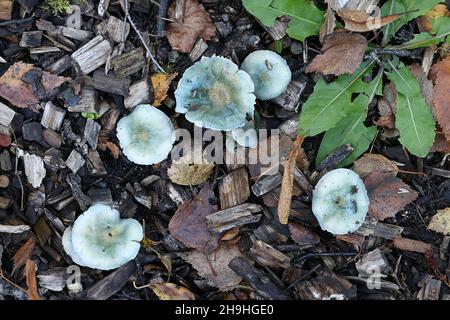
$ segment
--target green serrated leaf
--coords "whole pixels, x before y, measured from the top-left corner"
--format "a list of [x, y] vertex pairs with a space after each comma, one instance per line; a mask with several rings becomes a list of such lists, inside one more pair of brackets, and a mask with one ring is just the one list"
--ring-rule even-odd
[[429, 152], [434, 142], [435, 136], [435, 122], [430, 109], [420, 91], [419, 81], [414, 76], [408, 68], [403, 67], [399, 69], [394, 68], [392, 72], [386, 72], [387, 76], [395, 85], [398, 91], [397, 100], [396, 126], [400, 133], [400, 141], [405, 148], [411, 153], [419, 157], [425, 157]]
[[381, 9], [381, 16], [385, 16], [393, 14], [407, 12], [407, 13], [395, 21], [383, 27], [383, 45], [387, 45], [391, 39], [400, 28], [411, 20], [425, 14], [429, 11], [436, 5], [442, 1], [440, 0], [427, 0], [423, 1], [413, 0], [388, 0]]
[[365, 95], [361, 94], [350, 104], [346, 117], [339, 122], [335, 128], [328, 130], [325, 134], [320, 146], [316, 159], [316, 167], [320, 164], [327, 155], [331, 153], [344, 144], [350, 144], [354, 149], [352, 153], [339, 164], [339, 166], [346, 166], [350, 164], [366, 151], [373, 140], [377, 132], [377, 127], [365, 127], [364, 122], [367, 116], [368, 106], [376, 95], [383, 95], [380, 89], [382, 86], [383, 70], [380, 70], [376, 78], [371, 82], [366, 85]]
[[345, 118], [348, 107], [351, 102], [352, 94], [363, 92], [365, 87], [361, 77], [372, 68], [373, 61], [363, 63], [358, 70], [354, 74], [341, 76], [336, 79], [333, 83], [327, 84], [323, 79], [319, 80], [315, 86], [313, 94], [307, 100], [302, 107], [299, 123], [299, 134], [305, 136], [313, 136], [335, 127], [341, 119]]
[[246, 10], [256, 17], [265, 25], [269, 27], [273, 26], [277, 18], [283, 16], [291, 16], [291, 21], [287, 29], [288, 36], [298, 40], [303, 41], [309, 36], [315, 35], [319, 34], [322, 25], [324, 21], [324, 12], [318, 9], [311, 0], [242, 0], [243, 4]]

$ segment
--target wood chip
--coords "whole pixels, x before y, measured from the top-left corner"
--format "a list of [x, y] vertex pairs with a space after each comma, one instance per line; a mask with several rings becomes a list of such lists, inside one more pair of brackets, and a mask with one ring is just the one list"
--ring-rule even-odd
[[48, 101], [45, 106], [43, 116], [42, 114], [41, 124], [46, 128], [54, 130], [59, 131], [62, 125], [64, 118], [66, 114], [66, 111], [56, 106], [50, 101]]
[[249, 186], [248, 173], [246, 168], [241, 168], [232, 172], [223, 178], [219, 183], [219, 188], [218, 186], [220, 203], [222, 210], [229, 208], [234, 207], [245, 202], [250, 196], [250, 190]]
[[38, 156], [26, 153], [23, 157], [25, 172], [28, 181], [34, 188], [38, 188], [41, 184], [43, 179], [45, 178], [46, 172], [42, 158]]
[[8, 126], [10, 125], [15, 115], [15, 111], [10, 108], [4, 104], [0, 102], [0, 124], [7, 127]]
[[393, 243], [395, 248], [402, 250], [410, 251], [424, 254], [427, 253], [432, 252], [432, 246], [429, 244], [421, 241], [398, 237], [393, 239]]

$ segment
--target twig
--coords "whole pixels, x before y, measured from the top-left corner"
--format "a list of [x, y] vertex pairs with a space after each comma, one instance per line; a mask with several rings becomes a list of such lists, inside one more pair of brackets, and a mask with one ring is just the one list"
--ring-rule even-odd
[[125, 15], [134, 31], [135, 31], [144, 47], [146, 49], [147, 55], [162, 73], [166, 73], [166, 72], [158, 63], [152, 54], [149, 47], [148, 48], [147, 44], [131, 18], [131, 17], [128, 10], [128, 0], [124, 0], [120, 2], [121, 6], [124, 11]]

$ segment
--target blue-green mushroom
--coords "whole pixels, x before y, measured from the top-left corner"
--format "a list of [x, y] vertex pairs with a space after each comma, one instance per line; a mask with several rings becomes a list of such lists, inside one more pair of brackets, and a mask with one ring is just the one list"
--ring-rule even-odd
[[185, 114], [186, 119], [199, 127], [207, 128], [215, 130], [230, 131], [244, 126], [247, 118], [253, 117], [255, 101], [254, 86], [250, 77], [246, 72], [239, 70], [238, 66], [229, 59], [213, 56], [215, 57], [204, 57], [198, 62], [186, 70], [181, 79], [175, 92], [176, 102], [176, 112]]
[[350, 233], [356, 231], [364, 223], [369, 207], [369, 198], [364, 184], [360, 177], [354, 172], [348, 169], [337, 169], [329, 172], [322, 177], [316, 185], [313, 193], [312, 206], [312, 210], [322, 229], [328, 231], [333, 234], [340, 235]]
[[252, 53], [247, 56], [241, 65], [241, 69], [249, 74], [253, 81], [255, 88], [254, 92], [257, 98], [263, 100], [267, 100], [275, 98], [281, 95], [286, 89], [291, 81], [292, 73], [285, 59], [276, 53], [268, 50], [260, 50]]
[[118, 211], [108, 206], [101, 204], [95, 204], [77, 218], [73, 224], [66, 229], [63, 235], [62, 241], [65, 252], [69, 255], [76, 264], [101, 270], [109, 270], [118, 268], [129, 261], [135, 258], [140, 248], [140, 242], [143, 238], [143, 232], [141, 224], [137, 221], [133, 219], [121, 219]]
[[121, 118], [117, 125], [117, 137], [123, 152], [128, 159], [136, 164], [147, 165], [158, 163], [166, 159], [171, 150], [176, 137], [173, 125], [169, 118], [163, 112], [152, 106], [148, 105], [139, 105], [127, 116]]

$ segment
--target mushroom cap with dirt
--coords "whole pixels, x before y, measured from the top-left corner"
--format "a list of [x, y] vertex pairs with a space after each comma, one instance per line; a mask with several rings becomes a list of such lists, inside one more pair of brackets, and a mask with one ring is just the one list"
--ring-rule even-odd
[[176, 112], [185, 114], [186, 119], [199, 127], [207, 128], [215, 130], [230, 131], [238, 128], [244, 126], [248, 117], [253, 117], [256, 98], [253, 93], [254, 89], [253, 83], [250, 77], [246, 72], [239, 70], [238, 66], [230, 60], [223, 57], [215, 57], [204, 57], [199, 61], [185, 71], [181, 79], [175, 92], [176, 102]]
[[252, 79], [255, 87], [254, 91], [257, 98], [263, 100], [267, 100], [275, 98], [281, 95], [286, 89], [291, 81], [292, 73], [285, 59], [273, 51], [265, 50], [258, 50], [248, 55], [243, 62], [240, 69], [248, 73]]
[[176, 137], [174, 127], [171, 121], [167, 115], [158, 109], [150, 105], [139, 105], [127, 116], [121, 118], [117, 125], [117, 137], [123, 152], [129, 160], [137, 164], [144, 165], [149, 165], [158, 163], [166, 159], [171, 150]]
[[355, 231], [364, 223], [369, 207], [369, 198], [364, 184], [360, 177], [354, 172], [348, 169], [337, 169], [329, 172], [322, 177], [316, 185], [313, 193], [312, 206], [312, 210], [322, 229], [337, 235], [347, 234]]
[[120, 219], [120, 213], [116, 210], [104, 204], [95, 204], [77, 218], [73, 224], [66, 229], [63, 235], [62, 241], [65, 252], [69, 255], [76, 264], [101, 270], [109, 270], [118, 268], [131, 260], [135, 258], [140, 248], [140, 242], [143, 238], [143, 232], [141, 224], [134, 219]]

